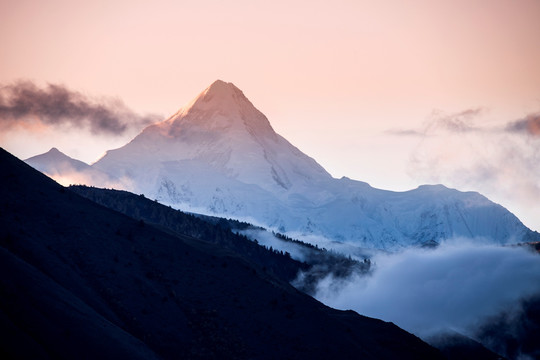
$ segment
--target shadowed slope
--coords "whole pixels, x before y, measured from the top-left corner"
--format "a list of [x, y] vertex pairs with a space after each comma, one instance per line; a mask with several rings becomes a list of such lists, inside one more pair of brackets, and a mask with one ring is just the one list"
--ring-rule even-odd
[[121, 358], [257, 358], [261, 359], [306, 358], [405, 359], [440, 358], [440, 354], [422, 341], [392, 324], [329, 308], [280, 281], [226, 249], [185, 236], [173, 236], [84, 199], [60, 186], [2, 150], [0, 154], [0, 246], [2, 277], [0, 281], [0, 311], [1, 338], [14, 340], [0, 344], [4, 355], [32, 355], [55, 358]]

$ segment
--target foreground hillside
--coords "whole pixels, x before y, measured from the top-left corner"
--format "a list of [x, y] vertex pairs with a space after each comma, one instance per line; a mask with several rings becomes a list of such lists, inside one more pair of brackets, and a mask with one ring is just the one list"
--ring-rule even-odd
[[[292, 239], [280, 234], [273, 234], [263, 229], [244, 222], [221, 218], [198, 215], [188, 214], [148, 199], [141, 195], [136, 195], [125, 191], [82, 186], [70, 186], [69, 190], [104, 206], [133, 218], [177, 235], [188, 235], [197, 239], [216, 244], [234, 252], [245, 260], [262, 267], [264, 271], [288, 283], [298, 278], [299, 271], [304, 274], [301, 284], [296, 282], [297, 288], [312, 295], [317, 282], [328, 275], [343, 279], [354, 273], [368, 273], [370, 269], [370, 261], [366, 259], [362, 261], [355, 260], [348, 256], [335, 252], [322, 249], [307, 243]], [[251, 240], [239, 233], [243, 231], [257, 231], [273, 238], [275, 248], [260, 245], [256, 238]], [[294, 254], [284, 251], [279, 248], [290, 249]]]
[[361, 316], [353, 312], [332, 310], [229, 250], [185, 235], [166, 233], [152, 226], [98, 205], [60, 186], [1, 149], [0, 204], [0, 330], [0, 355], [4, 358], [153, 358], [237, 358], [282, 359], [287, 358], [436, 359], [442, 357], [438, 351], [393, 324]]

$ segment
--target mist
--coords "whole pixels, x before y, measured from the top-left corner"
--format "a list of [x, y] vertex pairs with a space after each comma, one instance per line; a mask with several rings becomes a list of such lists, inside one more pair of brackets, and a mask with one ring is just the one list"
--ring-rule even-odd
[[134, 188], [133, 181], [127, 177], [118, 178], [114, 178], [109, 175], [82, 162], [57, 161], [53, 166], [45, 166], [39, 163], [35, 163], [32, 159], [26, 159], [26, 163], [48, 176], [63, 186], [77, 185], [81, 185], [93, 186], [103, 188], [111, 188], [133, 190]]
[[265, 230], [250, 229], [248, 230], [242, 230], [238, 232], [252, 240], [256, 240], [259, 244], [268, 248], [272, 247], [273, 249], [286, 252], [290, 254], [292, 258], [301, 261], [305, 261], [309, 251], [308, 249], [299, 245], [290, 242], [284, 241], [280, 239], [275, 236], [269, 231]]
[[372, 258], [373, 270], [370, 276], [354, 275], [345, 280], [336, 280], [331, 277], [327, 277], [318, 283], [315, 297], [327, 305], [340, 309], [352, 309], [363, 315], [393, 322], [399, 326], [421, 337], [425, 337], [441, 332], [451, 330], [473, 337], [478, 326], [488, 319], [502, 312], [511, 313], [518, 313], [520, 300], [540, 293], [540, 256], [527, 249], [519, 247], [503, 247], [491, 245], [477, 245], [466, 239], [461, 239], [447, 242], [435, 249], [412, 249], [396, 254], [377, 255]]
[[72, 167], [64, 167], [64, 172], [44, 172], [44, 174], [48, 176], [63, 186], [80, 185], [93, 186], [101, 188], [122, 189], [133, 190], [134, 188], [133, 181], [127, 177], [117, 178], [113, 178], [108, 175], [93, 168], [78, 170]]

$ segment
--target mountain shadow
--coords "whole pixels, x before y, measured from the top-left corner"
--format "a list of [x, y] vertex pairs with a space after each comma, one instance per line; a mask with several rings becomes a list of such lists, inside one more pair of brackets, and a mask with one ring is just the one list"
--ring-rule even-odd
[[202, 243], [209, 242], [230, 250], [239, 256], [259, 266], [266, 272], [284, 281], [289, 282], [296, 278], [298, 271], [309, 269], [309, 265], [293, 259], [288, 255], [281, 252], [271, 251], [250, 240], [245, 236], [233, 233], [230, 223], [234, 222], [241, 226], [249, 227], [253, 225], [219, 218], [204, 217], [205, 221], [197, 216], [180, 211], [146, 198], [142, 195], [136, 195], [126, 191], [98, 188], [78, 185], [80, 186], [70, 186], [69, 190], [104, 206], [124, 214], [138, 221], [140, 226], [148, 224], [174, 235], [181, 236], [187, 235], [196, 239]]
[[289, 282], [297, 279], [299, 273], [303, 273], [302, 282], [295, 282], [302, 291], [311, 295], [315, 292], [316, 284], [326, 276], [331, 275], [335, 278], [346, 278], [353, 273], [367, 273], [370, 269], [370, 260], [358, 261], [339, 253], [319, 248], [311, 244], [292, 239], [279, 233], [273, 234], [276, 240], [284, 243], [293, 243], [302, 254], [302, 261], [292, 258], [289, 253], [277, 249], [267, 248], [238, 233], [239, 230], [256, 229], [262, 231], [266, 230], [244, 222], [234, 220], [194, 214], [188, 214], [148, 199], [143, 195], [136, 195], [126, 191], [107, 189], [78, 185], [68, 187], [74, 192], [95, 202], [138, 220], [140, 224], [150, 224], [156, 226], [165, 231], [178, 235], [188, 235], [202, 241], [211, 242], [234, 252], [243, 258], [261, 267], [265, 271], [284, 281]]
[[0, 357], [5, 358], [54, 358], [219, 359], [439, 359], [443, 356], [435, 349], [391, 323], [361, 316], [354, 312], [334, 310], [307, 296], [254, 263], [223, 247], [188, 236], [164, 231], [92, 202], [59, 185], [6, 152], [0, 149], [0, 270]]

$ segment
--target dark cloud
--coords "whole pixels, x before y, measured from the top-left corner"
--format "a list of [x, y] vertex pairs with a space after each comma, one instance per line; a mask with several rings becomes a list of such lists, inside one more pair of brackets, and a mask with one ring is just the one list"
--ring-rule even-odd
[[121, 135], [132, 127], [142, 127], [159, 120], [158, 115], [140, 115], [127, 108], [119, 99], [108, 99], [96, 101], [80, 93], [69, 89], [62, 85], [49, 84], [44, 88], [40, 88], [31, 82], [27, 81], [21, 81], [0, 88], [0, 126], [5, 129], [21, 124], [32, 124], [36, 122], [46, 125], [60, 125], [64, 124], [88, 128], [95, 134]]
[[507, 125], [506, 130], [511, 132], [524, 133], [536, 137], [540, 137], [540, 112], [527, 115], [525, 118], [515, 121]]

